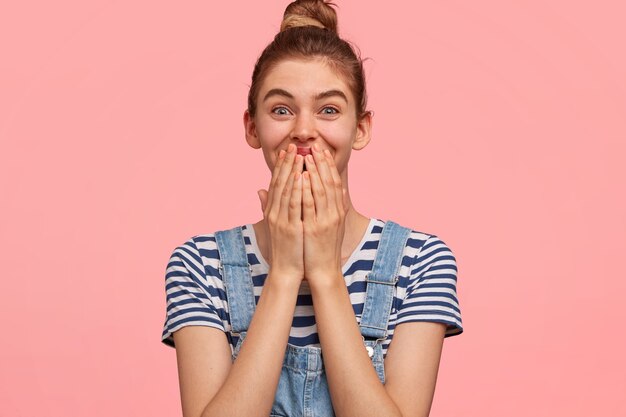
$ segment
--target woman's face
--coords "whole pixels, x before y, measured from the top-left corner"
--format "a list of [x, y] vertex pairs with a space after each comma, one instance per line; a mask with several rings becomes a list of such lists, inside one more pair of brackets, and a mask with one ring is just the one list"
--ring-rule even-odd
[[316, 60], [283, 60], [268, 73], [259, 90], [255, 117], [251, 118], [248, 112], [243, 113], [247, 141], [254, 149], [262, 148], [267, 165], [272, 172], [280, 150], [286, 150], [289, 144], [293, 143], [299, 147], [311, 147], [317, 142], [322, 150], [328, 149], [333, 157], [339, 172], [343, 178], [352, 149], [361, 149], [369, 142], [370, 134], [371, 118], [369, 114], [357, 124], [356, 111], [356, 104], [351, 90], [341, 76], [336, 73], [322, 61]]

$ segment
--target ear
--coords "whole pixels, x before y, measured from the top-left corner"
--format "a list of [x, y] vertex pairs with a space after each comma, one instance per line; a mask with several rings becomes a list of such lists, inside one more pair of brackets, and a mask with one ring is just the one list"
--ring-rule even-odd
[[360, 119], [357, 124], [357, 134], [352, 146], [353, 150], [360, 150], [364, 148], [369, 143], [371, 139], [371, 135], [372, 121], [373, 111], [366, 111]]
[[256, 126], [253, 118], [250, 114], [247, 108], [244, 112], [243, 117], [246, 141], [252, 148], [257, 149], [262, 148], [256, 132]]

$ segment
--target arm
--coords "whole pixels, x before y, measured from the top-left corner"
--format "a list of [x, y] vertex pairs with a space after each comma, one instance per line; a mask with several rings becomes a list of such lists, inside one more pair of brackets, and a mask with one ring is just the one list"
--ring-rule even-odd
[[389, 346], [385, 360], [386, 391], [401, 410], [403, 416], [414, 416], [427, 417], [430, 411], [434, 394], [446, 327], [446, 323], [432, 322], [408, 322], [399, 324], [395, 329], [392, 341]]
[[343, 278], [339, 279], [329, 279], [325, 285], [313, 285], [311, 280], [311, 290], [318, 332], [323, 355], [330, 393], [335, 413], [339, 417], [359, 416], [357, 417], [383, 416], [387, 417], [402, 416], [401, 411], [387, 392], [384, 385], [380, 381], [364, 346], [360, 332]]
[[341, 417], [356, 416], [362, 417], [373, 416], [428, 416], [432, 402], [446, 327], [444, 323], [420, 322], [407, 323], [397, 326], [385, 360], [386, 384], [381, 383], [364, 348], [358, 325], [355, 319], [347, 288], [341, 280], [328, 280], [335, 283], [325, 288], [312, 287], [313, 302], [320, 341], [322, 348], [331, 397], [336, 414]]
[[270, 413], [279, 380], [298, 294], [298, 287], [281, 282], [280, 278], [274, 279], [270, 271], [244, 341], [236, 360], [231, 365], [231, 353], [225, 337], [220, 337], [207, 328], [186, 334], [182, 331], [176, 332], [176, 342], [183, 413], [185, 417], [240, 416], [266, 416]]

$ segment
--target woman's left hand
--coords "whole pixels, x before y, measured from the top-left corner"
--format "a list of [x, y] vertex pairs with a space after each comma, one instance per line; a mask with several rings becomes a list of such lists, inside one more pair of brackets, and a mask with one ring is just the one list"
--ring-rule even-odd
[[304, 236], [304, 274], [310, 285], [322, 284], [336, 278], [338, 273], [341, 274], [341, 252], [345, 229], [345, 220], [348, 206], [345, 196], [342, 181], [331, 154], [328, 150], [321, 152], [314, 148], [312, 157], [306, 156], [305, 161], [307, 171], [303, 173], [302, 208]]

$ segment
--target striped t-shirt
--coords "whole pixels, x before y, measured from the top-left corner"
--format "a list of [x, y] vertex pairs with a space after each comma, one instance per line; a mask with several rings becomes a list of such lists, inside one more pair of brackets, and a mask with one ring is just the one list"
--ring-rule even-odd
[[[383, 353], [385, 358], [396, 325], [405, 322], [422, 321], [441, 322], [447, 325], [445, 338], [463, 333], [460, 308], [456, 292], [457, 268], [454, 255], [444, 242], [434, 235], [412, 230], [405, 245], [398, 280], [395, 286], [391, 313], [389, 318], [387, 339], [383, 343]], [[230, 334], [231, 327], [226, 292], [218, 269], [219, 255], [214, 233], [195, 235], [173, 250], [166, 269], [165, 282], [167, 310], [162, 336], [162, 343], [175, 348], [172, 333], [185, 326], [194, 325], [214, 327], [225, 332], [233, 353], [239, 336]], [[366, 292], [365, 276], [372, 268], [381, 234], [385, 221], [370, 217], [369, 227], [357, 247], [343, 266], [342, 270], [357, 322], [360, 323]], [[312, 300], [308, 284], [305, 280], [300, 287], [288, 342], [297, 346], [320, 346], [316, 325]], [[251, 266], [255, 300], [257, 305], [269, 270], [269, 265], [260, 252], [252, 223], [241, 226], [248, 260]]]

